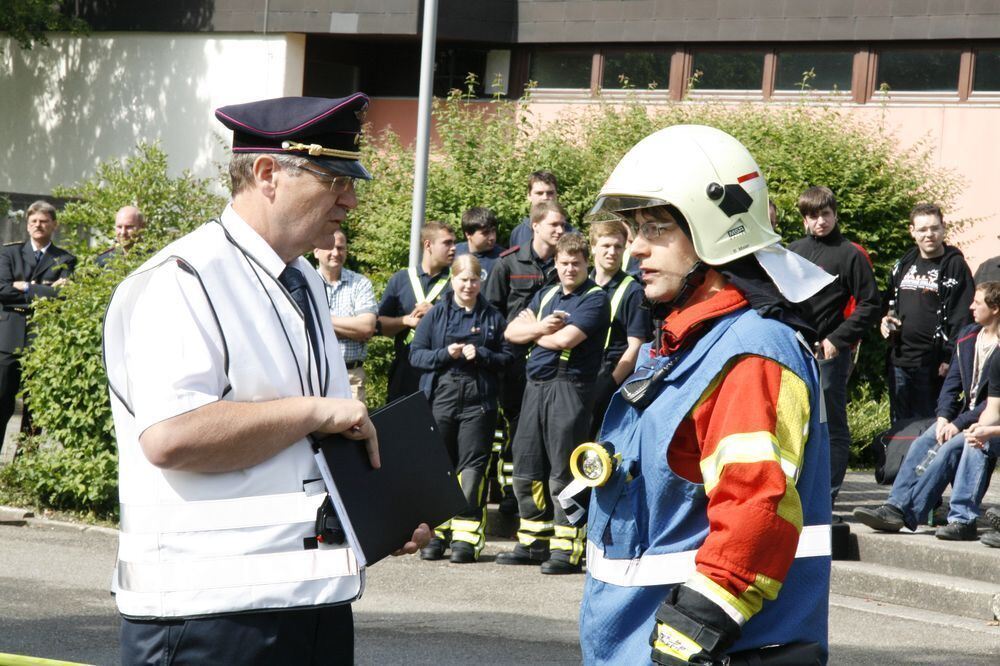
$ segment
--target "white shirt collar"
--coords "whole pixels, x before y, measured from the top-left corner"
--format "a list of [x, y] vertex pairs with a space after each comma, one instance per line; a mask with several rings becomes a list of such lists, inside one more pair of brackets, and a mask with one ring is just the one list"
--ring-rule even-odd
[[273, 277], [277, 278], [286, 267], [285, 263], [269, 244], [232, 208], [231, 201], [220, 216], [220, 220], [225, 228], [240, 247], [255, 258]]
[[52, 243], [50, 242], [43, 247], [40, 248], [36, 246], [33, 240], [30, 240], [31, 244], [34, 251], [36, 252], [40, 251], [44, 253], [51, 247]]

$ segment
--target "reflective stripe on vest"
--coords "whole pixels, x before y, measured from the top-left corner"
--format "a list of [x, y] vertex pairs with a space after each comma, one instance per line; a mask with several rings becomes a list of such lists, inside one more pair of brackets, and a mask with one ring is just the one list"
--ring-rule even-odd
[[[698, 550], [693, 550], [640, 556], [634, 559], [613, 559], [605, 558], [603, 549], [588, 539], [587, 548], [587, 572], [594, 578], [603, 582], [624, 587], [643, 587], [684, 583], [695, 573], [695, 557]], [[831, 525], [813, 525], [804, 527], [801, 532], [795, 558], [818, 557], [829, 557], [831, 553]]]
[[319, 507], [326, 496], [325, 485], [322, 492], [310, 495], [300, 492], [234, 498], [228, 499], [152, 505], [121, 504], [120, 531], [132, 534], [145, 534], [187, 532], [200, 532], [257, 527], [314, 521]]
[[317, 549], [194, 560], [187, 559], [145, 563], [128, 562], [119, 559], [117, 571], [118, 591], [139, 591], [143, 593], [165, 593], [198, 590], [240, 588], [287, 583], [303, 580], [327, 579], [358, 575], [359, 571], [356, 559], [348, 548], [317, 548]]
[[[419, 279], [416, 267], [408, 267], [407, 272], [413, 293], [418, 304], [422, 302], [434, 303], [443, 291], [448, 281], [447, 278], [438, 280], [427, 294], [424, 293], [423, 288]], [[415, 329], [410, 329], [405, 339], [405, 344], [410, 344], [415, 336]]]
[[[628, 287], [632, 283], [636, 281], [631, 275], [626, 275], [614, 292], [611, 302], [611, 309], [610, 320], [613, 326], [617, 311], [624, 297]], [[606, 350], [610, 344], [611, 332], [611, 325], [609, 327], [604, 347]]]

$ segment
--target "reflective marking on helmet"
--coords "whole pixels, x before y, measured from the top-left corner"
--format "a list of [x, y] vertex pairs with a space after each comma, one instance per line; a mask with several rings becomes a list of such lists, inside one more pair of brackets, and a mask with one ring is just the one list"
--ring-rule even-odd
[[756, 171], [737, 177], [737, 183], [741, 185], [749, 194], [766, 188], [766, 183], [758, 171]]

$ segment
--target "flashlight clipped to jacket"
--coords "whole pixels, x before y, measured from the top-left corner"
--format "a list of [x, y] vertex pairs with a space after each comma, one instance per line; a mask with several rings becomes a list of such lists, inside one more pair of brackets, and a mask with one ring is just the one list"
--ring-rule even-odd
[[611, 477], [621, 460], [620, 454], [616, 454], [612, 442], [588, 442], [578, 445], [570, 455], [570, 469], [574, 479], [558, 496], [558, 500], [565, 511], [568, 519], [574, 525], [579, 525], [586, 517], [586, 506], [577, 499], [585, 492], [594, 487], [603, 486]]

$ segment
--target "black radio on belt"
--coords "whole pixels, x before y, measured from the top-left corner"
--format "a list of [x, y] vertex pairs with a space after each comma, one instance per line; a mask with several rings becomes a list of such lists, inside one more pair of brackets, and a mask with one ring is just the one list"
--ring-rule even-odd
[[337, 544], [341, 544], [345, 542], [346, 535], [332, 503], [331, 498], [327, 496], [317, 511], [315, 527], [316, 541], [322, 543], [330, 545]]

